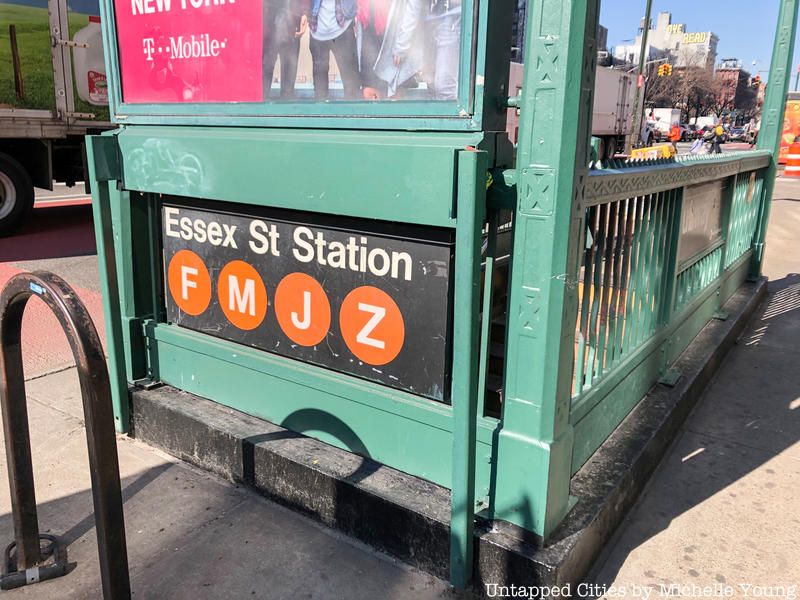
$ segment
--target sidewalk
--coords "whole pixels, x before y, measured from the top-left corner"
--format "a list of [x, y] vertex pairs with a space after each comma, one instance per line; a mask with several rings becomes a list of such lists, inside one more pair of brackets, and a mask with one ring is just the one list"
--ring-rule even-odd
[[714, 598], [731, 586], [735, 597], [771, 596], [790, 600], [800, 595], [800, 390], [800, 274], [800, 251], [796, 245], [800, 222], [800, 182], [778, 178], [772, 209], [764, 270], [770, 281], [768, 298], [730, 354], [638, 502], [595, 567], [595, 584], [626, 588], [629, 597], [642, 588], [652, 590], [651, 598], [665, 597], [664, 585], [679, 584], [681, 596], [698, 597], [696, 586], [714, 586]]
[[[349, 540], [255, 494], [181, 462], [123, 435], [118, 438], [130, 571], [134, 598], [161, 600], [261, 599], [278, 600], [322, 599], [371, 600], [386, 598], [454, 598], [445, 583]], [[101, 597], [87, 453], [81, 401], [74, 367], [27, 382], [38, 510], [41, 530], [63, 536], [68, 545], [69, 560], [78, 564], [68, 576], [8, 592], [0, 592], [2, 598], [93, 599]], [[0, 483], [0, 547], [14, 540], [7, 479], [3, 475]], [[6, 473], [5, 453], [0, 451], [0, 469]]]

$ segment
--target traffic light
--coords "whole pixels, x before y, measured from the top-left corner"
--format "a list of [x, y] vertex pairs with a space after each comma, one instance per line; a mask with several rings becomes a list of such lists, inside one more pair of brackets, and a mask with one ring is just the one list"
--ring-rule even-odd
[[666, 76], [671, 76], [673, 72], [673, 66], [670, 64], [665, 64], [665, 72]]
[[761, 83], [761, 79], [760, 75], [756, 75], [752, 80], [752, 86], [757, 88], [760, 87]]
[[657, 74], [659, 77], [668, 76], [672, 75], [672, 71], [673, 67], [669, 64], [662, 64], [658, 67]]

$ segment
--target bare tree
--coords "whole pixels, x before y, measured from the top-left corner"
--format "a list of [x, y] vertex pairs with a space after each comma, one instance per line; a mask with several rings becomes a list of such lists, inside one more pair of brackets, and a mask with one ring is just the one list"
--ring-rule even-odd
[[704, 54], [684, 49], [678, 54], [676, 62], [682, 66], [673, 68], [671, 76], [658, 77], [652, 76], [648, 82], [648, 89], [646, 95], [646, 102], [652, 106], [679, 108], [682, 112], [682, 120], [703, 115], [709, 110], [712, 103], [713, 89], [713, 77], [706, 65], [706, 58]]

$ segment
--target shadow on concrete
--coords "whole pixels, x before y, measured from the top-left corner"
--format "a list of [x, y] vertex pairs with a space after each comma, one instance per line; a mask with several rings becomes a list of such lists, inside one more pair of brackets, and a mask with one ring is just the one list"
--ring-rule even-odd
[[[800, 438], [800, 356], [799, 347], [785, 349], [780, 337], [789, 342], [800, 334], [800, 274], [790, 274], [769, 284], [769, 295], [747, 326], [737, 344], [732, 349], [651, 478], [637, 503], [631, 510], [588, 577], [595, 583], [609, 585], [613, 583], [630, 553], [669, 527], [674, 520], [751, 473], [796, 443]], [[637, 515], [646, 502], [648, 513]], [[730, 503], [737, 503], [736, 494], [730, 493]], [[687, 539], [685, 551], [691, 552], [691, 541]], [[698, 536], [707, 537], [709, 533], [697, 531]], [[748, 505], [744, 510], [757, 510]]]
[[17, 235], [0, 239], [0, 262], [12, 262], [78, 256], [92, 255], [96, 253], [92, 214], [92, 208], [90, 204], [71, 206], [36, 206], [26, 225]]
[[[285, 599], [308, 598], [346, 598], [356, 600], [421, 598], [425, 600], [445, 597], [440, 592], [445, 586], [423, 575], [411, 573], [365, 549], [329, 533], [300, 516], [245, 491], [233, 488], [171, 462], [122, 480], [130, 573], [135, 598], [186, 600], [229, 598]], [[85, 489], [38, 505], [43, 532], [49, 529], [68, 543], [69, 561], [76, 564], [66, 576], [6, 594], [9, 598], [34, 596], [53, 598], [100, 598], [101, 592], [91, 506], [91, 489]], [[12, 535], [11, 514], [0, 515], [0, 533]], [[80, 521], [64, 532], [70, 518], [80, 516]]]

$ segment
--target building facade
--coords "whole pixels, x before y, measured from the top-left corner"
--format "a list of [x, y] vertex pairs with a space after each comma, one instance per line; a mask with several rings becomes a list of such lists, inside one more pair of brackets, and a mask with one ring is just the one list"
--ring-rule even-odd
[[[645, 53], [646, 60], [665, 59], [678, 68], [702, 68], [712, 71], [716, 62], [719, 37], [710, 31], [689, 32], [683, 23], [672, 23], [672, 15], [668, 12], [661, 12], [657, 17], [655, 27], [650, 22]], [[613, 55], [618, 60], [634, 64], [639, 61], [643, 33], [645, 26], [643, 18], [634, 44], [617, 46]]]

